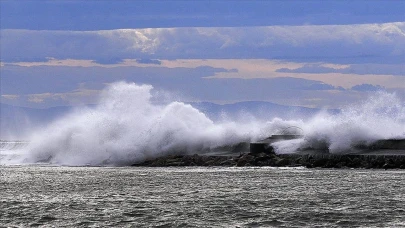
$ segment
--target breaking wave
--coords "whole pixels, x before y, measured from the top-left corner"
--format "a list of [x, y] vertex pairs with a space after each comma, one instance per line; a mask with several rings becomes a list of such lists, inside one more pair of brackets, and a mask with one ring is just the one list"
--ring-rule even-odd
[[[102, 93], [99, 104], [95, 107], [77, 110], [51, 124], [44, 129], [37, 130], [32, 133], [29, 146], [19, 153], [19, 159], [9, 159], [8, 162], [26, 163], [45, 162], [67, 165], [89, 165], [112, 164], [116, 165], [127, 164], [172, 153], [204, 153], [215, 147], [233, 144], [243, 141], [248, 141], [258, 134], [258, 126], [233, 122], [215, 123], [204, 114], [191, 106], [180, 102], [174, 102], [164, 105], [153, 105], [151, 91], [153, 87], [149, 85], [139, 85], [132, 83], [119, 82], [111, 85]], [[6, 159], [2, 159], [2, 163], [6, 163]]]
[[343, 153], [357, 146], [367, 146], [378, 140], [385, 139], [405, 139], [405, 104], [395, 94], [379, 91], [364, 101], [358, 104], [353, 104], [342, 109], [340, 113], [335, 115], [331, 115], [324, 112], [318, 114], [305, 123], [297, 123], [303, 130], [305, 134], [303, 138], [289, 141], [278, 142], [273, 145], [278, 153], [291, 153], [292, 151], [303, 150], [307, 148], [326, 150], [331, 153]]
[[300, 148], [311, 147], [327, 147], [331, 153], [338, 153], [346, 150], [359, 142], [371, 142], [378, 139], [395, 138], [405, 138], [405, 110], [403, 102], [393, 94], [379, 92], [360, 105], [356, 105], [342, 110], [339, 114], [332, 115], [325, 112], [320, 113], [308, 121], [298, 120], [285, 120], [277, 118], [270, 121], [260, 120], [235, 121], [225, 120], [214, 122], [203, 113], [189, 105], [179, 102], [173, 102], [163, 105], [159, 105], [152, 102], [152, 86], [121, 82], [117, 82], [108, 86], [103, 92], [97, 106], [82, 108], [71, 113], [50, 124], [45, 128], [33, 131], [29, 140], [30, 144], [20, 149], [12, 156], [4, 156], [0, 158], [0, 164], [20, 163], [31, 163], [44, 162], [63, 165], [126, 165], [147, 159], [175, 153], [191, 154], [198, 153], [208, 153], [215, 148], [237, 144], [241, 142], [249, 142], [261, 139], [277, 133], [290, 126], [300, 127], [304, 133], [304, 138], [295, 140], [274, 143], [277, 153], [291, 153]]

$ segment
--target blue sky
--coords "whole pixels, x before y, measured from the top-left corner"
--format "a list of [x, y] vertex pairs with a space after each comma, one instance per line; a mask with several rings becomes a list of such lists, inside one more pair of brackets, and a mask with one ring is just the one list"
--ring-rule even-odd
[[394, 92], [404, 100], [405, 96], [405, 1], [150, 1], [1, 1], [1, 42], [0, 50], [1, 64], [1, 103], [40, 108], [64, 105], [73, 105], [96, 102], [99, 92], [106, 84], [119, 80], [150, 84], [156, 88], [169, 92], [182, 101], [208, 101], [218, 103], [230, 103], [249, 100], [274, 102], [278, 104], [338, 108], [365, 98], [376, 90]]
[[321, 25], [349, 24], [380, 23], [403, 21], [405, 6], [403, 1], [271, 1], [131, 1], [32, 1], [12, 1], [2, 0], [1, 11], [2, 16], [1, 27], [5, 29], [61, 30], [104, 30], [124, 28], [201, 27], [226, 27], [312, 24]]

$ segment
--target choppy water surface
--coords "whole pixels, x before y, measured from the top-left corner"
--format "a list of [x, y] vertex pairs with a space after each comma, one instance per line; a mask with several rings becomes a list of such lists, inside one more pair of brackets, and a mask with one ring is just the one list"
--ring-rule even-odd
[[0, 186], [0, 225], [5, 226], [97, 226], [132, 227], [149, 226], [216, 227], [306, 227], [322, 226], [405, 227], [405, 171], [361, 170], [331, 170], [256, 168], [147, 168], [63, 167], [25, 166], [1, 166]]

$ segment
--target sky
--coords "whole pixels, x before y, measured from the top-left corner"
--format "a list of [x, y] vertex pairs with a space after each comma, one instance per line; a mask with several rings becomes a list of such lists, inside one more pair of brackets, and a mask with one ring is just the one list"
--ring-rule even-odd
[[90, 104], [95, 103], [100, 92], [107, 84], [117, 81], [134, 82], [140, 84], [150, 84], [158, 91], [165, 91], [174, 99], [189, 102], [203, 101], [225, 104], [243, 101], [266, 101], [278, 104], [322, 108], [339, 108], [359, 101], [380, 90], [395, 93], [405, 101], [405, 1], [123, 1], [27, 1], [1, 0], [0, 5], [0, 62], [1, 103], [34, 108], [46, 108], [58, 106]]

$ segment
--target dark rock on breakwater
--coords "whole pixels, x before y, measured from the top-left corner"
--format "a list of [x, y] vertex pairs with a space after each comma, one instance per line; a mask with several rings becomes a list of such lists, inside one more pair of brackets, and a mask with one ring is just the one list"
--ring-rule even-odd
[[292, 167], [303, 166], [309, 168], [360, 168], [393, 169], [405, 169], [405, 156], [401, 155], [363, 155], [315, 154], [307, 154], [303, 155], [297, 154], [289, 154], [277, 155], [273, 153], [260, 153], [254, 154], [250, 153], [246, 153], [238, 156], [220, 156], [190, 155], [173, 155], [157, 158], [132, 165], [135, 166], [162, 167], [181, 166], [218, 166], [231, 167], [235, 166], [239, 167], [250, 166], [262, 166], [285, 167]]
[[131, 165], [134, 166], [139, 166], [160, 167], [183, 166], [235, 166], [236, 162], [235, 157], [229, 156], [208, 156], [200, 155], [194, 154], [196, 155], [171, 155], [163, 157], [156, 158], [151, 160], [147, 160], [143, 162]]
[[279, 141], [298, 139], [303, 137], [303, 135], [295, 134], [283, 134], [281, 135], [274, 135], [258, 142], [244, 143], [243, 142], [232, 146], [221, 147], [214, 149], [214, 154], [196, 155], [172, 155], [144, 161], [140, 163], [134, 164], [134, 166], [153, 166], [157, 167], [178, 166], [244, 166], [263, 166], [286, 167], [304, 166], [310, 168], [366, 168], [389, 169], [405, 169], [405, 139], [394, 139], [378, 140], [372, 144], [360, 143], [344, 154], [331, 154], [326, 144], [323, 148], [302, 148], [291, 154], [276, 154], [272, 144]]

